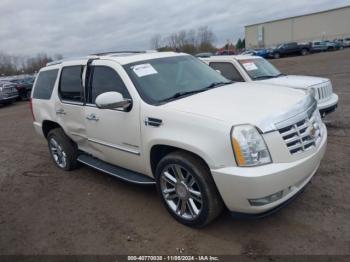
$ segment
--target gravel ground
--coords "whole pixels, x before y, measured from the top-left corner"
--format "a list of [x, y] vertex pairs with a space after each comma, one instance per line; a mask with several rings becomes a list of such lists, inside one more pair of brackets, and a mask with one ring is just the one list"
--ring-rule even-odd
[[350, 165], [350, 49], [341, 51], [311, 55], [304, 57], [286, 58], [272, 61], [283, 73], [312, 75], [328, 77], [332, 80], [334, 89], [340, 98], [338, 110], [326, 119], [329, 133], [328, 149], [319, 169], [312, 181], [303, 194], [286, 208], [268, 218], [257, 220], [233, 220], [227, 212], [206, 228], [199, 230], [191, 229], [183, 226], [170, 217], [160, 201], [154, 187], [142, 187], [128, 184], [86, 167], [67, 173], [56, 168], [50, 158], [46, 142], [34, 133], [28, 102], [17, 102], [13, 106], [0, 107], [0, 254], [204, 254], [243, 254], [248, 256], [263, 255], [308, 254], [350, 254], [350, 203], [349, 199], [350, 185], [349, 181]]

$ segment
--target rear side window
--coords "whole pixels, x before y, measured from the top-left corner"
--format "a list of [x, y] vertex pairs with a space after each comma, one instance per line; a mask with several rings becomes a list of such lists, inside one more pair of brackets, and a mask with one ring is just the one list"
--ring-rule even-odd
[[37, 77], [37, 80], [34, 89], [33, 94], [33, 98], [36, 99], [42, 99], [49, 100], [51, 97], [52, 93], [56, 80], [58, 72], [58, 69], [53, 70], [41, 71]]
[[233, 65], [234, 64], [232, 64], [228, 62], [212, 62], [208, 65], [214, 69], [217, 70], [219, 70], [224, 77], [232, 81], [239, 82], [244, 82], [244, 81], [241, 75]]
[[81, 79], [83, 67], [79, 65], [80, 66], [75, 66], [63, 67], [60, 80], [59, 93], [62, 100], [77, 102], [82, 102], [83, 100], [83, 96], [82, 77]]
[[124, 98], [130, 98], [130, 96], [125, 85], [123, 81], [115, 70], [109, 67], [103, 66], [93, 66], [91, 82], [91, 89], [89, 90], [89, 94], [88, 103], [94, 104], [97, 96], [103, 93], [113, 91], [121, 93]]

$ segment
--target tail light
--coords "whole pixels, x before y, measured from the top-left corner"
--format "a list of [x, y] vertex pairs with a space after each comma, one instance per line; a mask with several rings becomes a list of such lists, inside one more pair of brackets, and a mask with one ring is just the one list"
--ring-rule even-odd
[[35, 121], [35, 118], [33, 108], [33, 101], [31, 97], [30, 99], [30, 103], [29, 101], [31, 113], [34, 121]]

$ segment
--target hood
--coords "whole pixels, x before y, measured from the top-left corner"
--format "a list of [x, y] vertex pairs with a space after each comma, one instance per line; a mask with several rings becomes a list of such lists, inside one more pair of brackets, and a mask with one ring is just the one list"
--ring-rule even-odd
[[325, 78], [318, 77], [306, 76], [289, 75], [287, 76], [282, 76], [280, 77], [263, 80], [257, 81], [255, 82], [270, 84], [295, 88], [302, 89], [307, 89], [308, 87], [323, 83], [329, 81], [329, 79]]
[[260, 123], [266, 119], [271, 118], [291, 110], [303, 101], [307, 97], [303, 91], [287, 88], [282, 88], [279, 86], [275, 86], [252, 83], [234, 83], [190, 96], [164, 104], [162, 107], [167, 110], [172, 110], [214, 119], [225, 122], [230, 125], [243, 124], [252, 124], [256, 126], [261, 127]]

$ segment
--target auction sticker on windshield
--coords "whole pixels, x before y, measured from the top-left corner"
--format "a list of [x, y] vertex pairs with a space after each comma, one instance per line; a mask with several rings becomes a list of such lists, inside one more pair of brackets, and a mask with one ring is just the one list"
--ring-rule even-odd
[[153, 67], [151, 64], [147, 63], [148, 64], [143, 64], [137, 65], [132, 67], [132, 69], [137, 76], [139, 77], [143, 77], [149, 75], [156, 74], [158, 73]]
[[242, 63], [242, 64], [247, 71], [251, 71], [256, 70], [258, 69], [256, 65], [254, 64], [256, 63], [250, 62], [245, 62], [247, 63]]

